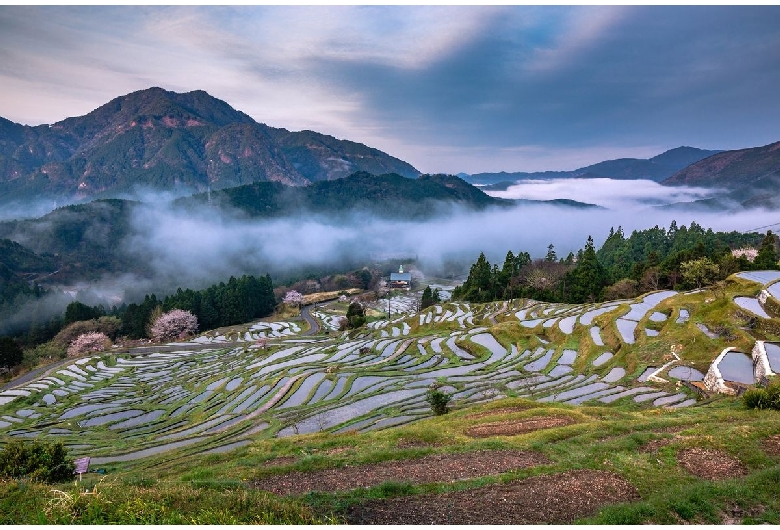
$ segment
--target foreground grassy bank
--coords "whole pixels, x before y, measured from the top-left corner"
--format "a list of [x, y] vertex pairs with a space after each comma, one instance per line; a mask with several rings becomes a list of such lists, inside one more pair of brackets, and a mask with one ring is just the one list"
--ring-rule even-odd
[[[468, 496], [479, 499], [492, 488], [517, 485], [582, 470], [598, 471], [623, 480], [634, 492], [628, 503], [594, 502], [571, 521], [539, 516], [538, 522], [583, 522], [599, 524], [766, 522], [778, 525], [780, 516], [780, 412], [747, 410], [739, 399], [726, 397], [681, 410], [573, 406], [509, 399], [454, 410], [450, 414], [383, 431], [334, 435], [324, 433], [280, 439], [266, 438], [228, 453], [190, 456], [171, 452], [156, 458], [111, 466], [107, 475], [87, 474], [83, 481], [50, 486], [10, 480], [0, 484], [0, 521], [4, 524], [133, 524], [330, 523], [357, 522], [352, 515], [364, 505], [377, 506], [400, 499], [411, 507], [421, 498], [457, 510], [458, 491], [472, 490]], [[424, 465], [432, 457], [440, 463], [470, 455], [483, 463], [510, 449], [536, 455], [536, 461], [526, 467], [487, 471], [456, 481], [461, 475], [433, 480]], [[401, 464], [393, 479], [370, 480], [382, 466]], [[363, 486], [349, 489], [355, 476]], [[690, 459], [698, 453], [705, 455], [705, 460]], [[522, 513], [525, 522], [534, 514]], [[344, 482], [326, 485], [335, 478]]]

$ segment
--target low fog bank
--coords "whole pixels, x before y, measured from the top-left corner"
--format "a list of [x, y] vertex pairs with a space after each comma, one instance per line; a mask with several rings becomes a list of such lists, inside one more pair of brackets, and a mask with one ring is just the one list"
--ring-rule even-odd
[[42, 199], [38, 201], [17, 201], [5, 202], [0, 205], [0, 222], [18, 219], [32, 219], [41, 217], [61, 206], [56, 200], [50, 199]]
[[[718, 212], [674, 211], [636, 206], [639, 197], [611, 210], [586, 210], [550, 205], [523, 205], [512, 208], [496, 208], [479, 212], [454, 208], [447, 214], [423, 221], [388, 220], [372, 216], [369, 212], [354, 212], [331, 216], [309, 214], [270, 220], [248, 219], [238, 214], [220, 214], [208, 209], [192, 210], [139, 206], [133, 221], [133, 234], [122, 242], [123, 250], [146, 261], [154, 272], [154, 283], [187, 286], [209, 284], [233, 275], [270, 273], [276, 281], [324, 268], [332, 270], [369, 264], [372, 257], [384, 255], [414, 257], [425, 274], [436, 275], [451, 269], [453, 262], [462, 262], [464, 274], [481, 251], [492, 261], [502, 260], [508, 250], [529, 252], [533, 257], [542, 257], [552, 242], [559, 256], [582, 249], [589, 234], [600, 247], [612, 227], [622, 226], [626, 233], [659, 225], [667, 228], [673, 219], [680, 225], [695, 221], [706, 228], [725, 231], [754, 229], [777, 221], [780, 213], [760, 211], [723, 214]], [[647, 193], [646, 200], [655, 200]]]
[[630, 208], [641, 208], [653, 205], [687, 202], [708, 198], [724, 191], [719, 189], [684, 186], [664, 186], [652, 180], [622, 180], [603, 178], [582, 179], [577, 177], [568, 179], [522, 180], [502, 191], [486, 191], [487, 194], [498, 198], [543, 200], [558, 199], [569, 199], [601, 206], [612, 209], [624, 210]]
[[[332, 216], [306, 214], [276, 219], [251, 219], [239, 212], [228, 212], [205, 206], [189, 209], [163, 204], [138, 204], [132, 210], [129, 235], [111, 245], [130, 262], [143, 263], [150, 273], [142, 275], [124, 274], [103, 277], [98, 281], [58, 287], [64, 294], [44, 299], [39, 305], [46, 308], [28, 307], [20, 311], [18, 318], [44, 311], [56, 314], [75, 298], [92, 305], [101, 304], [107, 307], [138, 301], [146, 294], [154, 293], [160, 296], [174, 292], [177, 287], [200, 289], [234, 276], [271, 274], [275, 284], [313, 274], [343, 272], [374, 263], [380, 255], [416, 258], [418, 267], [428, 276], [465, 275], [481, 251], [491, 262], [501, 264], [507, 251], [528, 251], [532, 257], [544, 257], [548, 244], [553, 244], [560, 258], [581, 248], [590, 234], [599, 248], [612, 227], [622, 226], [626, 234], [658, 225], [667, 229], [673, 219], [680, 225], [694, 221], [706, 228], [725, 231], [747, 231], [780, 222], [780, 212], [754, 211], [738, 213], [671, 211], [646, 206], [647, 202], [660, 201], [659, 189], [651, 186], [642, 188], [634, 181], [616, 191], [609, 209], [580, 209], [549, 205], [522, 205], [511, 208], [496, 208], [478, 212], [455, 207], [446, 209], [449, 213], [425, 221], [389, 220], [364, 212], [350, 212]], [[593, 180], [587, 180], [590, 190], [587, 197], [580, 183], [572, 183], [569, 197], [586, 202], [602, 202], [610, 195]], [[660, 187], [664, 197], [694, 196], [701, 192], [685, 189]], [[561, 198], [558, 188], [548, 187], [549, 195], [537, 194], [538, 199]]]

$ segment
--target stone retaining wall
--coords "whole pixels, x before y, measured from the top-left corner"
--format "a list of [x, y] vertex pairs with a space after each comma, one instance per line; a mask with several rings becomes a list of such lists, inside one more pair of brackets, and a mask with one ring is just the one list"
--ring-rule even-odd
[[727, 386], [718, 367], [718, 365], [728, 352], [736, 350], [736, 347], [726, 347], [711, 364], [709, 369], [703, 380], [705, 387], [712, 392], [732, 395], [736, 394], [735, 390]]
[[775, 373], [771, 370], [764, 345], [764, 341], [757, 341], [751, 353], [753, 361], [754, 371], [754, 376], [755, 380], [759, 381], [763, 378], [775, 375]]

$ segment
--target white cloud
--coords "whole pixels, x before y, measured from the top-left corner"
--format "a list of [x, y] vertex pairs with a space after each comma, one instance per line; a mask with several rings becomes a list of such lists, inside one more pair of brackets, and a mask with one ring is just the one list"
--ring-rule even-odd
[[531, 199], [536, 200], [569, 199], [619, 210], [636, 209], [644, 209], [651, 205], [659, 205], [680, 202], [688, 202], [713, 196], [717, 191], [710, 188], [682, 187], [664, 186], [651, 180], [618, 180], [605, 178], [583, 179], [573, 178], [571, 179], [527, 180], [521, 181], [504, 191], [492, 191], [487, 193], [495, 197], [511, 199]]
[[587, 49], [609, 34], [609, 30], [623, 19], [626, 8], [619, 6], [588, 6], [577, 8], [567, 11], [564, 23], [552, 46], [536, 48], [525, 69], [532, 71], [547, 71], [560, 69], [566, 67], [587, 51]]

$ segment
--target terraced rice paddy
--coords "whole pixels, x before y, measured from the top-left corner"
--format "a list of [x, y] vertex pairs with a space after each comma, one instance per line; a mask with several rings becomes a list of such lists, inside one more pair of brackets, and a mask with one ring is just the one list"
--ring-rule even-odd
[[734, 302], [741, 307], [760, 317], [769, 319], [770, 317], [764, 310], [761, 306], [759, 302], [756, 298], [744, 297], [735, 297]]
[[[633, 300], [597, 304], [571, 305], [519, 301], [487, 304], [441, 303], [415, 313], [416, 300], [411, 294], [390, 299], [390, 319], [376, 320], [357, 332], [337, 332], [339, 313], [326, 303], [311, 312], [322, 324], [324, 332], [303, 338], [301, 322], [291, 321], [250, 323], [227, 332], [208, 332], [188, 342], [172, 343], [163, 351], [144, 355], [106, 354], [77, 359], [32, 382], [0, 393], [0, 435], [49, 437], [65, 441], [75, 456], [90, 455], [95, 464], [137, 460], [176, 449], [194, 453], [218, 453], [241, 447], [256, 437], [280, 437], [317, 432], [367, 431], [409, 423], [432, 415], [424, 394], [434, 382], [451, 395], [455, 406], [497, 399], [507, 395], [568, 404], [621, 402], [640, 407], [685, 407], [694, 403], [693, 395], [659, 386], [650, 375], [670, 367], [669, 378], [700, 381], [701, 371], [671, 363], [625, 369], [623, 351], [646, 339], [636, 328], [664, 336], [666, 328], [685, 325], [690, 312], [664, 302], [675, 296], [681, 305], [686, 297], [666, 290]], [[374, 309], [386, 311], [387, 300], [380, 300]], [[769, 362], [776, 366], [778, 353], [772, 349]]]

